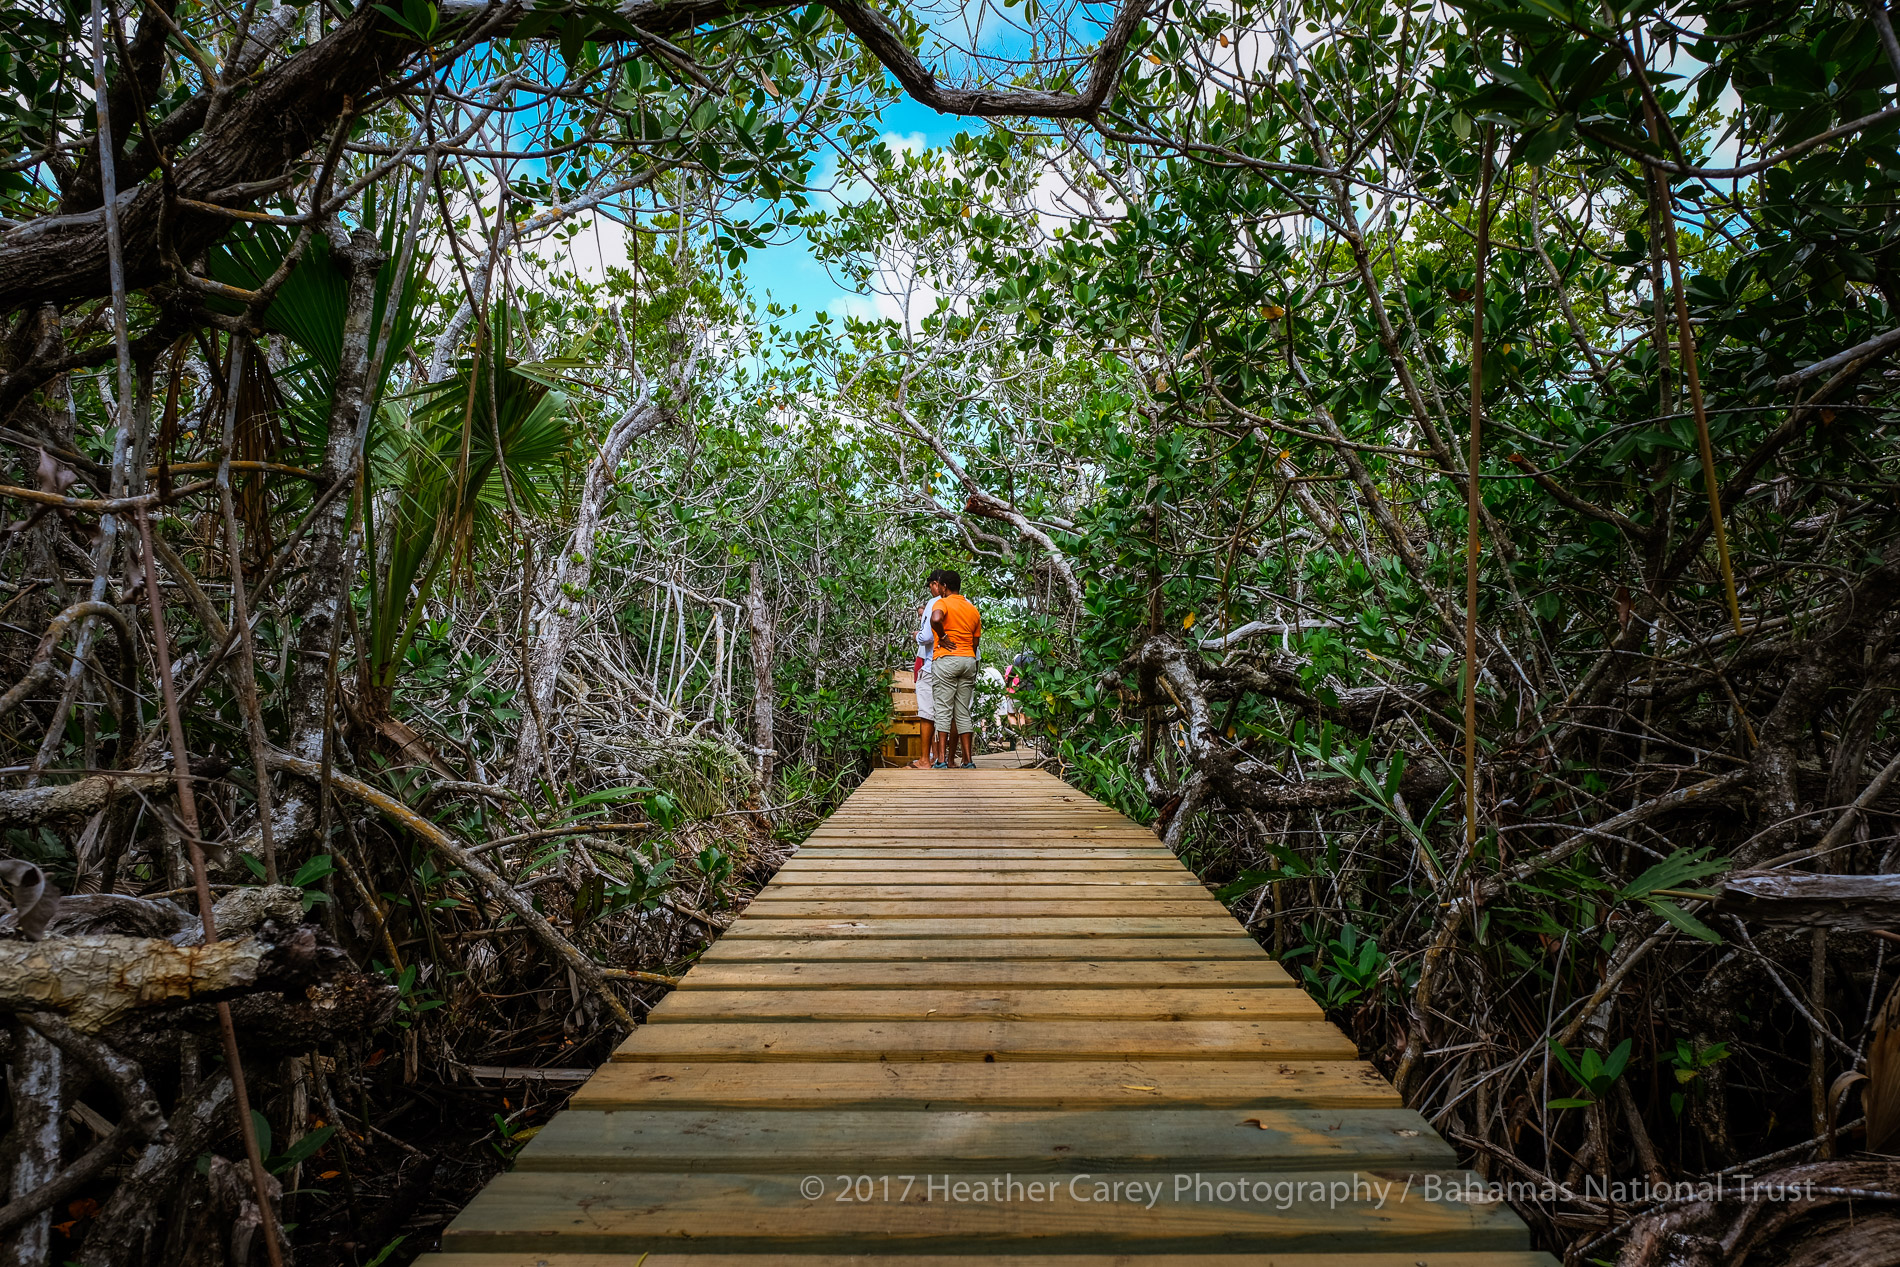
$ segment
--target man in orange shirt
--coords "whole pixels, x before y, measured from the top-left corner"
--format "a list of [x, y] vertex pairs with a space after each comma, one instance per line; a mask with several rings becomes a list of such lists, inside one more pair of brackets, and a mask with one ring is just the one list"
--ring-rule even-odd
[[[973, 769], [973, 716], [982, 620], [976, 608], [960, 594], [960, 575], [953, 570], [939, 569], [930, 576], [944, 592], [930, 618], [935, 637], [932, 671], [936, 726], [943, 735], [943, 758], [937, 767]], [[960, 736], [962, 761], [958, 762]]]

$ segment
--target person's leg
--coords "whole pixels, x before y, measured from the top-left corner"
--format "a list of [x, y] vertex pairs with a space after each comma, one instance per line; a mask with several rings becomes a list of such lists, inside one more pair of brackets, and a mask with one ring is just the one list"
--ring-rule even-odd
[[961, 740], [960, 748], [954, 740], [946, 747], [946, 761], [953, 766], [968, 766], [973, 764], [971, 756], [973, 746], [975, 685], [979, 669], [978, 662], [972, 657], [946, 657], [957, 663], [953, 678], [955, 685], [955, 702], [953, 712], [957, 739]]
[[935, 710], [935, 748], [931, 762], [932, 768], [943, 768], [947, 762], [946, 733], [954, 733], [955, 690], [953, 681], [944, 668], [949, 656], [935, 660], [931, 668], [932, 688]]
[[920, 756], [909, 764], [908, 768], [922, 769], [929, 768], [933, 760], [934, 736], [934, 722], [920, 718]]
[[935, 703], [933, 687], [935, 683], [928, 662], [915, 679], [915, 693], [920, 729], [921, 748], [919, 757], [911, 763], [908, 768], [923, 769], [929, 768], [935, 760], [933, 750]]

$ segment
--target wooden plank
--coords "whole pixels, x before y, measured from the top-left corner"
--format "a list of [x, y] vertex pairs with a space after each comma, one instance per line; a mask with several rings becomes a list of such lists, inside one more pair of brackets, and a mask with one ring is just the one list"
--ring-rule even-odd
[[[801, 1250], [974, 1253], [1009, 1248], [1098, 1252], [1106, 1247], [1190, 1252], [1201, 1249], [1312, 1252], [1401, 1244], [1414, 1250], [1508, 1250], [1528, 1248], [1526, 1228], [1503, 1202], [1430, 1201], [1408, 1192], [1406, 1172], [1393, 1171], [1390, 1178], [1323, 1171], [1257, 1176], [1147, 1174], [1033, 1179], [939, 1175], [941, 1194], [918, 1171], [908, 1192], [895, 1176], [889, 1199], [839, 1200], [836, 1191], [812, 1200], [799, 1194], [809, 1177], [786, 1175], [573, 1174], [518, 1171], [498, 1176], [443, 1232], [443, 1249], [545, 1250], [550, 1248], [640, 1254], [670, 1243], [703, 1252]], [[1462, 1172], [1430, 1172], [1447, 1184], [1484, 1183]], [[1282, 1209], [1275, 1192], [1297, 1194]], [[1233, 1194], [1244, 1180], [1246, 1201]], [[1030, 1182], [1050, 1193], [1031, 1193]]]
[[906, 812], [919, 807], [948, 810], [964, 803], [991, 801], [1029, 812], [1065, 809], [1080, 814], [1119, 815], [1119, 811], [1075, 789], [1047, 783], [1041, 788], [1024, 788], [1019, 780], [1005, 780], [986, 786], [989, 780], [965, 778], [961, 783], [947, 785], [940, 793], [913, 789], [882, 789], [869, 785], [861, 786], [835, 813]]
[[977, 792], [941, 797], [899, 797], [876, 804], [861, 803], [855, 795], [827, 819], [827, 824], [871, 819], [892, 822], [914, 818], [954, 820], [973, 810], [989, 810], [1013, 819], [1066, 819], [1084, 823], [1105, 822], [1134, 823], [1133, 819], [1105, 806], [1067, 802], [1057, 799], [1043, 799], [1004, 791], [986, 794]]
[[1088, 842], [1043, 842], [996, 846], [969, 845], [929, 847], [893, 842], [881, 845], [873, 841], [849, 838], [839, 842], [820, 845], [806, 844], [795, 856], [801, 860], [856, 860], [884, 865], [907, 860], [937, 862], [990, 860], [1031, 862], [1041, 860], [1087, 863], [1098, 861], [1133, 861], [1180, 867], [1180, 862], [1165, 850], [1138, 846], [1105, 845]]
[[1032, 823], [1000, 810], [987, 811], [965, 807], [958, 812], [921, 819], [906, 815], [893, 815], [877, 819], [831, 818], [813, 830], [812, 839], [877, 832], [893, 839], [920, 841], [935, 839], [951, 840], [974, 833], [992, 835], [1013, 834], [1018, 831], [1054, 836], [1098, 840], [1108, 836], [1121, 836], [1158, 844], [1154, 831], [1119, 816], [1079, 817], [1063, 812]]
[[808, 838], [800, 847], [800, 851], [845, 848], [874, 848], [887, 852], [983, 849], [1014, 851], [1039, 848], [1051, 848], [1068, 851], [1116, 849], [1134, 850], [1147, 857], [1168, 858], [1173, 856], [1147, 830], [1077, 830], [1073, 827], [1043, 829], [1026, 826], [991, 825], [979, 830], [965, 828], [932, 832], [866, 825]]
[[800, 849], [778, 869], [795, 868], [801, 872], [907, 872], [1055, 872], [1071, 878], [1096, 874], [1121, 879], [1131, 876], [1194, 876], [1168, 853], [1151, 853], [1145, 857], [1115, 857], [1092, 851], [1035, 851], [1031, 849], [980, 849], [975, 857], [962, 849], [950, 854], [935, 848], [907, 852], [894, 849]]
[[[1545, 1252], [1525, 1251], [1439, 1253], [1414, 1250], [1408, 1251], [1334, 1254], [1275, 1253], [1265, 1262], [1258, 1253], [1234, 1254], [1224, 1253], [1158, 1254], [1136, 1253], [1034, 1254], [987, 1253], [975, 1262], [984, 1267], [1560, 1267], [1559, 1260]], [[425, 1254], [416, 1260], [416, 1267], [630, 1267], [624, 1255], [552, 1252], [537, 1249], [512, 1253], [449, 1252]], [[903, 1254], [899, 1255], [772, 1253], [769, 1261], [776, 1267], [974, 1267], [968, 1255]], [[643, 1253], [636, 1267], [758, 1267], [762, 1260], [754, 1254], [661, 1253]]]
[[1003, 1020], [1121, 1019], [1142, 1020], [1283, 1018], [1309, 1020], [1322, 1019], [1322, 1011], [1304, 991], [1285, 989], [951, 989], [778, 989], [746, 990], [676, 989], [648, 1012], [648, 1024], [717, 1019], [778, 1020], [914, 1019], [928, 1021], [981, 1017]]
[[1053, 847], [1067, 849], [1132, 849], [1157, 858], [1174, 856], [1148, 830], [1139, 828], [1074, 827], [1025, 830], [976, 836], [967, 833], [928, 835], [902, 829], [852, 830], [821, 828], [800, 845], [801, 850], [852, 846], [920, 849]]
[[1140, 833], [1148, 829], [1118, 814], [1094, 814], [1063, 808], [1027, 812], [998, 805], [988, 806], [972, 802], [939, 811], [912, 809], [884, 814], [836, 813], [817, 830], [830, 834], [859, 830], [882, 830], [917, 838], [979, 834], [993, 836], [1024, 830], [1081, 833], [1108, 831]]
[[1103, 804], [1073, 786], [1047, 776], [992, 777], [979, 769], [935, 772], [941, 781], [933, 786], [928, 779], [868, 780], [858, 788], [852, 800], [862, 797], [867, 801], [927, 799], [950, 799], [977, 791], [992, 795], [999, 791], [1012, 792], [1025, 800], [1052, 799], [1071, 799], [1086, 805]]
[[[1160, 891], [1161, 897], [1209, 891], [1187, 872], [1142, 871], [1138, 872], [1109, 872], [1088, 868], [1072, 871], [1019, 869], [965, 868], [920, 870], [886, 867], [847, 870], [787, 865], [776, 874], [765, 890], [804, 898], [863, 897], [873, 889], [962, 887], [977, 890], [968, 896], [993, 896], [997, 886], [1041, 886], [1089, 896], [1125, 896], [1127, 890]], [[814, 894], [813, 887], [825, 887], [834, 891]], [[913, 895], [921, 897], [947, 896], [939, 893]]]
[[486, 1065], [471, 1065], [462, 1067], [470, 1077], [478, 1082], [485, 1081], [550, 1083], [578, 1083], [586, 1081], [595, 1071], [591, 1068], [558, 1068]]
[[569, 1102], [572, 1109], [612, 1109], [634, 1107], [819, 1108], [845, 1107], [938, 1109], [1024, 1107], [1056, 1110], [1169, 1106], [1333, 1109], [1402, 1107], [1390, 1084], [1369, 1065], [1358, 1061], [1236, 1061], [907, 1062], [608, 1062]]
[[915, 834], [863, 830], [811, 838], [801, 845], [801, 856], [807, 852], [843, 849], [877, 849], [881, 854], [896, 856], [915, 854], [922, 856], [949, 851], [998, 851], [1004, 856], [1036, 856], [1029, 851], [1051, 848], [1060, 852], [1056, 856], [1104, 855], [1104, 851], [1130, 851], [1124, 856], [1163, 859], [1173, 856], [1155, 844], [1152, 834], [1145, 832], [1118, 832], [1033, 831], [1021, 829], [1011, 831], [975, 833], [965, 832], [928, 837]]
[[723, 936], [701, 955], [699, 963], [800, 960], [814, 962], [858, 960], [905, 961], [1061, 960], [1204, 960], [1217, 959], [1267, 961], [1270, 957], [1256, 942], [1240, 933], [1230, 919], [1226, 928], [1216, 935], [1169, 938], [1132, 938], [1057, 936], [1032, 938], [990, 937], [947, 938], [935, 937], [900, 938], [822, 937], [802, 939]]
[[923, 988], [949, 986], [978, 989], [1062, 989], [1119, 987], [1189, 989], [1239, 987], [1287, 989], [1296, 984], [1282, 966], [1262, 956], [1238, 960], [1177, 960], [1069, 961], [1059, 960], [855, 961], [701, 962], [690, 970], [675, 994], [734, 989], [798, 988], [853, 989]]
[[1204, 893], [1186, 898], [1132, 895], [1113, 899], [1027, 900], [1008, 894], [970, 900], [956, 900], [945, 897], [916, 897], [906, 900], [885, 900], [883, 894], [858, 898], [817, 901], [764, 893], [748, 904], [745, 914], [750, 927], [762, 922], [828, 920], [868, 920], [913, 922], [968, 917], [992, 917], [1019, 920], [1061, 917], [1098, 925], [1117, 918], [1199, 918], [1212, 921], [1233, 919], [1225, 907]]
[[515, 1160], [516, 1170], [561, 1172], [704, 1171], [802, 1174], [842, 1162], [859, 1169], [923, 1167], [938, 1171], [1082, 1172], [1148, 1170], [1242, 1170], [1252, 1173], [1323, 1169], [1454, 1168], [1457, 1156], [1417, 1113], [1409, 1110], [1220, 1110], [1216, 1109], [1032, 1110], [715, 1110], [564, 1111], [541, 1129]]
[[1138, 916], [1088, 917], [899, 918], [868, 920], [812, 918], [776, 919], [757, 916], [738, 921], [720, 940], [784, 939], [923, 938], [1184, 938], [1217, 936], [1238, 930], [1238, 923], [1224, 913], [1208, 917], [1185, 916], [1147, 917]]
[[1005, 794], [987, 796], [973, 793], [945, 798], [899, 798], [880, 806], [858, 803], [855, 797], [835, 811], [826, 823], [874, 820], [904, 825], [913, 820], [952, 822], [969, 821], [964, 815], [973, 810], [989, 810], [1013, 820], [1067, 821], [1085, 823], [1108, 822], [1131, 824], [1133, 820], [1105, 806], [1042, 801]]
[[1117, 836], [1154, 841], [1154, 834], [1129, 820], [1105, 817], [1093, 820], [1064, 811], [1030, 818], [971, 806], [966, 812], [925, 818], [910, 815], [883, 817], [833, 817], [814, 836], [828, 838], [843, 835], [887, 834], [925, 843], [950, 843], [1029, 837], [1042, 834], [1067, 838]]
[[964, 777], [934, 789], [917, 785], [880, 787], [868, 783], [860, 787], [846, 803], [844, 809], [927, 806], [950, 807], [972, 800], [1002, 801], [1021, 806], [1072, 806], [1080, 810], [1117, 812], [1112, 808], [1060, 783], [1034, 785], [1034, 780], [1010, 779], [994, 780]]
[[[1117, 914], [1097, 909], [1103, 904], [1140, 903], [1138, 914], [1193, 914], [1228, 915], [1227, 907], [1200, 885], [1028, 885], [1006, 880], [994, 885], [907, 885], [899, 883], [845, 887], [843, 892], [812, 893], [806, 886], [766, 886], [747, 903], [747, 911], [770, 912], [789, 904], [870, 904], [915, 910], [919, 915], [936, 916], [948, 903], [1011, 904], [997, 909], [997, 914], [1068, 913]], [[1030, 911], [1030, 906], [1053, 908], [1047, 911]]]
[[634, 1061], [675, 1060], [766, 1062], [787, 1061], [984, 1061], [1201, 1059], [1351, 1060], [1358, 1056], [1356, 1045], [1325, 1020], [1041, 1021], [982, 1020], [682, 1022], [638, 1027], [616, 1050], [612, 1059]]
[[1072, 824], [1068, 826], [1020, 828], [1014, 831], [977, 834], [965, 831], [928, 834], [899, 827], [867, 829], [863, 826], [847, 829], [827, 825], [816, 830], [800, 845], [801, 849], [872, 845], [885, 848], [916, 848], [923, 849], [993, 847], [1126, 848], [1140, 850], [1156, 856], [1172, 856], [1150, 830], [1137, 827], [1086, 826]]
[[1190, 880], [1154, 878], [1131, 884], [1093, 879], [1068, 883], [1040, 883], [1022, 876], [996, 876], [987, 883], [971, 883], [968, 878], [948, 877], [937, 883], [921, 883], [912, 875], [854, 885], [802, 877], [787, 877], [782, 873], [752, 901], [848, 901], [931, 902], [966, 900], [1035, 902], [1158, 900], [1167, 901], [1212, 900], [1206, 889]]
[[[1092, 882], [1178, 884], [1199, 883], [1190, 872], [1171, 859], [1025, 859], [1013, 857], [994, 859], [920, 859], [894, 866], [892, 858], [828, 858], [796, 854], [777, 871], [776, 879], [826, 877], [830, 883], [858, 883], [900, 875], [904, 883], [978, 883], [992, 876], [1049, 877], [1041, 882], [1064, 883], [1071, 879], [1086, 879]], [[946, 876], [944, 881], [926, 877]]]

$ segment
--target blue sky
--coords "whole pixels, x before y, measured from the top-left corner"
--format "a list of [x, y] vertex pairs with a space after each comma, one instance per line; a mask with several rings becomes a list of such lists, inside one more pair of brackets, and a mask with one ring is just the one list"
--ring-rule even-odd
[[[752, 294], [762, 307], [768, 298], [787, 306], [796, 305], [799, 312], [792, 325], [805, 326], [817, 311], [831, 309], [856, 296], [814, 258], [802, 234], [792, 240], [751, 253], [740, 270]], [[884, 111], [881, 128], [886, 135], [909, 138], [922, 137], [924, 146], [932, 149], [946, 144], [959, 132], [983, 127], [981, 121], [939, 113], [905, 96]], [[835, 155], [831, 163], [821, 164], [821, 172], [835, 172]]]

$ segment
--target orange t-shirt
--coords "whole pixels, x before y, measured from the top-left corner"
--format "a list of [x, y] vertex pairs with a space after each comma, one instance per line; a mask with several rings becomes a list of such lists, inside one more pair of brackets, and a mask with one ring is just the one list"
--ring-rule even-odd
[[944, 616], [943, 632], [938, 636], [932, 659], [947, 656], [974, 657], [975, 642], [982, 632], [980, 615], [975, 607], [960, 594], [946, 594], [937, 601], [937, 612]]

